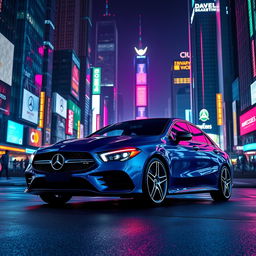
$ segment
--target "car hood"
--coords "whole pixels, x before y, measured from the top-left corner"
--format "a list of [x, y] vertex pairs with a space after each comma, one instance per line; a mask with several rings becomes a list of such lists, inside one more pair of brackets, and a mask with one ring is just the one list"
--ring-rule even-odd
[[121, 147], [137, 147], [150, 144], [157, 143], [159, 142], [159, 136], [118, 136], [104, 137], [97, 136], [81, 139], [68, 140], [62, 141], [51, 146], [46, 148], [42, 148], [37, 151], [37, 153], [42, 153], [52, 151], [93, 151], [97, 152], [104, 151], [112, 149], [117, 149]]

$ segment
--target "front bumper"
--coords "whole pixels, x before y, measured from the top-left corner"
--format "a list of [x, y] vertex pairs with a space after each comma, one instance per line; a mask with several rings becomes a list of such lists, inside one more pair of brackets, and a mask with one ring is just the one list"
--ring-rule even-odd
[[94, 170], [88, 170], [80, 171], [73, 170], [53, 172], [43, 172], [37, 170], [30, 165], [25, 172], [25, 176], [27, 184], [25, 192], [33, 194], [56, 193], [66, 193], [74, 195], [104, 195], [108, 196], [113, 195], [122, 195], [142, 193], [142, 179], [145, 160], [145, 155], [142, 153], [133, 158], [123, 162], [116, 161], [104, 163], [96, 156], [94, 157], [97, 163]]

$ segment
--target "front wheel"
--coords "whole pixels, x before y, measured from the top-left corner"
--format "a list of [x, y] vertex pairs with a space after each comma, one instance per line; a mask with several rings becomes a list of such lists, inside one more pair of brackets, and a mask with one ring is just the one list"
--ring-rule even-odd
[[168, 189], [168, 176], [167, 169], [163, 163], [162, 161], [157, 158], [152, 158], [154, 159], [151, 159], [146, 168], [145, 172], [143, 185], [144, 189], [144, 196], [147, 201], [156, 205], [162, 204], [166, 197]]
[[226, 201], [230, 199], [232, 191], [232, 177], [231, 172], [229, 168], [225, 166], [223, 166], [220, 173], [219, 184], [219, 190], [210, 192], [211, 196], [214, 201]]
[[73, 196], [62, 194], [44, 194], [40, 195], [40, 198], [45, 202], [51, 205], [63, 205], [69, 201], [72, 197]]

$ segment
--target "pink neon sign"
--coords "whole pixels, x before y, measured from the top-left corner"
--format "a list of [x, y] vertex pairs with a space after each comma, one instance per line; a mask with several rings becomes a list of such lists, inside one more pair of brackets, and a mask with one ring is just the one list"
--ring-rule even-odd
[[147, 106], [147, 87], [145, 86], [138, 86], [137, 84], [136, 89], [136, 106]]
[[71, 135], [73, 135], [74, 117], [74, 112], [72, 110], [68, 109], [68, 116], [66, 122], [66, 134]]
[[250, 110], [244, 114], [240, 116], [240, 134], [243, 135], [244, 135], [251, 132], [256, 131], [256, 107], [254, 107], [254, 108]]

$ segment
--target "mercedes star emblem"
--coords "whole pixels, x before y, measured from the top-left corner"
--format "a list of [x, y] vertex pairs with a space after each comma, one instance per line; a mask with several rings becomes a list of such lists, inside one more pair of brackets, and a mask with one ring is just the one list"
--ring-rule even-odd
[[32, 96], [31, 95], [28, 99], [28, 109], [32, 112], [34, 108], [34, 100]]
[[65, 157], [64, 159], [63, 155], [59, 154], [55, 154], [52, 158], [51, 163], [51, 167], [55, 170], [59, 170], [63, 167], [65, 162]]

